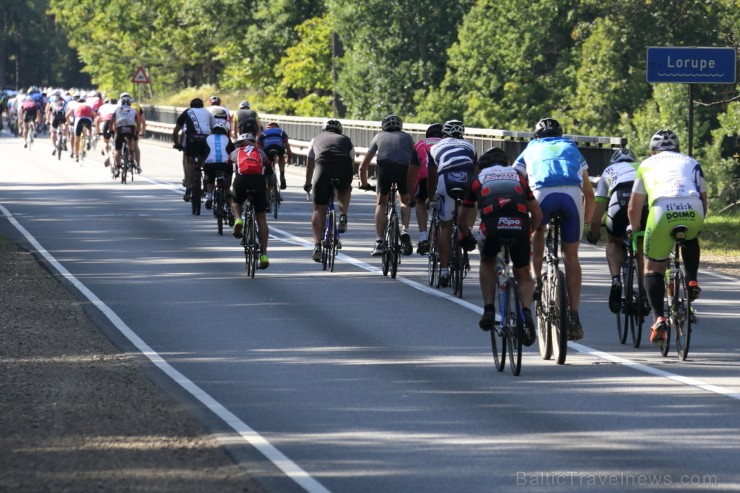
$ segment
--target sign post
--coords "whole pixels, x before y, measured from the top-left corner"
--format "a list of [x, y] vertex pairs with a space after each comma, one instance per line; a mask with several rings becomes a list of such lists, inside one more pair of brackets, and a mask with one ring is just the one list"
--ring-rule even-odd
[[736, 79], [736, 62], [737, 56], [735, 48], [705, 47], [647, 47], [647, 63], [646, 78], [648, 83], [688, 83], [689, 101], [688, 144], [688, 154], [692, 156], [693, 126], [693, 84], [734, 84]]
[[139, 66], [135, 72], [132, 78], [132, 82], [137, 84], [137, 98], [140, 103], [141, 100], [141, 84], [150, 84], [150, 80], [144, 67]]

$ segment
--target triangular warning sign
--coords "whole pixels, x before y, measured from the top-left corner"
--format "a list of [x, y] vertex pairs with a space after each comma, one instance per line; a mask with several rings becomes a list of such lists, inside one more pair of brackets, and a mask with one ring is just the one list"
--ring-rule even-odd
[[148, 77], [144, 68], [140, 66], [135, 73], [132, 79], [132, 82], [136, 83], [140, 83], [149, 84], [150, 82], [149, 78]]

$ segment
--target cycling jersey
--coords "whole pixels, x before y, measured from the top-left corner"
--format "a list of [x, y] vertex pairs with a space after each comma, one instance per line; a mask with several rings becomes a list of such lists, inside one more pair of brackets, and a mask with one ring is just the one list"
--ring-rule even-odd
[[410, 164], [419, 166], [420, 168], [417, 180], [417, 186], [424, 179], [426, 179], [428, 171], [428, 164], [429, 152], [432, 146], [438, 143], [442, 138], [430, 137], [422, 140], [415, 144], [415, 153], [416, 157], [412, 157]]
[[213, 115], [215, 119], [226, 123], [228, 129], [230, 122], [231, 118], [229, 112], [225, 107], [217, 105], [213, 105], [205, 108]]
[[532, 140], [517, 158], [513, 166], [516, 170], [528, 175], [530, 186], [535, 190], [545, 187], [572, 186], [582, 186], [582, 173], [588, 169], [588, 165], [573, 141], [563, 137], [546, 137]]
[[603, 172], [599, 179], [595, 192], [596, 201], [602, 202], [606, 202], [618, 186], [634, 183], [636, 175], [636, 170], [640, 163], [619, 162], [609, 165]]
[[693, 157], [671, 151], [663, 151], [644, 160], [639, 166], [633, 188], [633, 192], [639, 193], [648, 196], [648, 202], [650, 206], [660, 198], [701, 197], [702, 193], [706, 193], [706, 184], [701, 166]]
[[344, 135], [329, 131], [323, 131], [313, 139], [309, 145], [308, 159], [315, 161], [316, 167], [313, 176], [313, 203], [320, 206], [328, 204], [331, 191], [329, 180], [338, 178], [337, 190], [341, 192], [350, 189], [354, 170], [355, 150], [351, 139]]
[[116, 107], [114, 112], [116, 129], [122, 127], [126, 127], [135, 126], [138, 116], [135, 110], [129, 106], [120, 105]]
[[408, 166], [414, 153], [414, 143], [412, 138], [408, 133], [399, 130], [395, 131], [383, 131], [375, 135], [368, 148], [368, 152], [375, 154], [377, 162], [379, 166], [392, 165]]
[[111, 119], [118, 105], [107, 103], [101, 106], [98, 111], [98, 119], [103, 122], [108, 121]]
[[229, 160], [229, 155], [234, 151], [234, 146], [228, 136], [223, 134], [211, 134], [207, 136], [206, 142], [209, 148], [209, 153], [204, 162], [207, 164], [212, 163], [225, 163]]
[[469, 142], [463, 139], [448, 137], [440, 140], [439, 142], [432, 146], [429, 152], [428, 166], [432, 166], [436, 168], [438, 173], [442, 171], [459, 167], [466, 167], [471, 170], [477, 161], [477, 155], [474, 146]]
[[278, 127], [271, 127], [273, 128], [268, 128], [263, 131], [259, 138], [259, 145], [266, 151], [273, 149], [280, 151], [285, 149], [285, 144], [288, 140], [288, 135], [284, 131], [284, 130]]
[[211, 129], [216, 122], [216, 121], [212, 114], [205, 108], [190, 108], [184, 111], [178, 118], [176, 124], [181, 128], [183, 128], [186, 134], [197, 134], [206, 135], [211, 133]]
[[254, 110], [248, 109], [239, 109], [234, 116], [234, 122], [237, 127], [240, 134], [246, 133], [250, 133], [257, 135], [258, 131], [257, 124], [258, 114]]
[[86, 118], [92, 119], [94, 115], [94, 111], [89, 105], [85, 104], [78, 104], [74, 106], [73, 112], [75, 119]]

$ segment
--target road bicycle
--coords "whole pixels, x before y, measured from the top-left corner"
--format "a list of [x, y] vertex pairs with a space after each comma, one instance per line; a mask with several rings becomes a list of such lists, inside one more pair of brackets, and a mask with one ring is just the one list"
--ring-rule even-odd
[[62, 160], [62, 153], [66, 144], [66, 139], [64, 135], [64, 126], [60, 124], [56, 130], [56, 138], [54, 143], [55, 147], [55, 153], [58, 158], [58, 160]]
[[193, 163], [193, 172], [191, 186], [191, 210], [193, 215], [200, 215], [201, 211], [201, 206], [203, 195], [203, 167], [202, 165], [203, 157], [199, 155], [192, 157]]
[[449, 258], [449, 266], [450, 279], [453, 289], [453, 294], [461, 298], [463, 294], [463, 281], [470, 269], [469, 257], [467, 251], [463, 249], [458, 238], [459, 227], [458, 222], [459, 210], [461, 206], [464, 193], [463, 188], [453, 188], [450, 192], [450, 196], [455, 202], [455, 206], [453, 210], [450, 257]]
[[31, 151], [33, 145], [36, 132], [35, 122], [28, 122], [26, 129], [26, 140], [27, 148]]
[[638, 348], [641, 342], [642, 330], [645, 318], [649, 311], [646, 294], [644, 289], [641, 265], [638, 258], [638, 242], [644, 235], [643, 231], [632, 233], [631, 238], [626, 238], [623, 243], [624, 260], [621, 271], [622, 282], [624, 289], [619, 311], [616, 315], [618, 335], [621, 344], [625, 344], [629, 332], [633, 347]]
[[[133, 151], [128, 144], [129, 138], [123, 138], [123, 145], [121, 151], [121, 165], [120, 176], [122, 184], [126, 184], [130, 172], [130, 178], [133, 183], [134, 177], [136, 170], [136, 165], [134, 161], [134, 156]], [[115, 164], [111, 167], [115, 168]]]
[[258, 226], [256, 220], [256, 215], [253, 204], [254, 198], [257, 193], [253, 190], [246, 190], [246, 199], [244, 203], [244, 225], [241, 243], [244, 249], [247, 275], [253, 278], [259, 265], [260, 252], [259, 235]]
[[386, 205], [386, 217], [383, 238], [382, 270], [384, 277], [390, 273], [391, 278], [395, 279], [401, 255], [401, 243], [399, 221], [397, 210], [397, 184], [395, 180], [391, 182], [391, 186]]
[[277, 151], [272, 150], [269, 156], [272, 163], [273, 174], [269, 178], [268, 212], [272, 212], [274, 219], [278, 219], [279, 209], [282, 199], [279, 189], [279, 185], [275, 171], [278, 169], [278, 161], [279, 159]]
[[669, 258], [669, 262], [665, 277], [665, 304], [668, 314], [667, 319], [667, 330], [664, 340], [660, 346], [662, 356], [667, 356], [669, 350], [671, 330], [675, 332], [676, 349], [681, 360], [686, 360], [689, 353], [692, 329], [692, 325], [698, 322], [693, 308], [684, 266], [681, 261], [681, 252], [688, 228], [684, 226], [675, 226], [671, 233], [674, 240], [674, 249]]
[[517, 283], [512, 271], [510, 257], [510, 248], [516, 240], [507, 238], [501, 240], [503, 252], [503, 260], [499, 257], [496, 261], [502, 263], [495, 282], [495, 291], [496, 311], [500, 316], [500, 323], [494, 322], [491, 331], [491, 343], [495, 366], [499, 372], [503, 371], [505, 364], [507, 348], [511, 372], [515, 376], [519, 376], [521, 371], [523, 328], [524, 321], [521, 302], [518, 295]]
[[341, 246], [335, 206], [335, 202], [336, 188], [339, 182], [339, 179], [329, 179], [330, 191], [329, 200], [325, 214], [324, 226], [321, 243], [321, 261], [323, 270], [329, 269], [333, 273], [337, 251]]
[[224, 223], [231, 225], [230, 217], [231, 213], [229, 206], [226, 202], [225, 173], [219, 171], [216, 176], [213, 194], [213, 213], [217, 223], [217, 230], [219, 235], [223, 235], [223, 229]]
[[436, 200], [432, 202], [432, 207], [430, 215], [430, 223], [428, 229], [429, 250], [427, 254], [428, 258], [427, 266], [429, 286], [439, 287], [440, 262], [438, 246], [438, 241], [440, 226], [440, 221], [438, 215], [438, 203]]
[[537, 339], [540, 353], [543, 359], [548, 360], [555, 356], [557, 364], [563, 365], [566, 359], [569, 321], [568, 320], [568, 300], [564, 273], [559, 267], [559, 258], [558, 253], [560, 237], [560, 223], [563, 216], [559, 214], [554, 214], [547, 226], [546, 241], [546, 260], [545, 271], [542, 276], [542, 289], [536, 308], [538, 322]]

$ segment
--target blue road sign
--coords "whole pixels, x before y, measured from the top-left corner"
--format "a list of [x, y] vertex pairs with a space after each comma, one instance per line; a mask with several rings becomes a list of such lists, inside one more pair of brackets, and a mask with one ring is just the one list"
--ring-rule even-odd
[[736, 82], [736, 48], [697, 47], [647, 47], [647, 83], [658, 83], [721, 84], [731, 84]]

